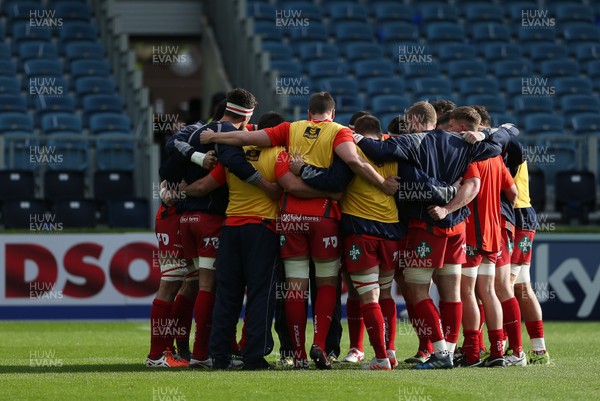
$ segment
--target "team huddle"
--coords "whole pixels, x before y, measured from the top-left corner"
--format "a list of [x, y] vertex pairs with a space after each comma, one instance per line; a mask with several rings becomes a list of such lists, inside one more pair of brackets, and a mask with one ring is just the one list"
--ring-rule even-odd
[[[280, 368], [308, 369], [312, 360], [316, 369], [331, 369], [339, 360], [341, 279], [349, 287], [346, 308], [350, 349], [342, 364], [362, 364], [365, 358], [363, 339], [365, 328], [375, 356], [364, 368], [388, 371], [398, 366], [395, 346], [397, 310], [391, 291], [393, 280], [399, 286], [420, 345], [415, 355], [403, 361], [417, 369], [446, 369], [456, 367], [500, 367], [550, 363], [544, 340], [541, 309], [530, 283], [529, 270], [537, 217], [530, 203], [527, 165], [516, 127], [507, 124], [491, 129], [489, 113], [482, 106], [456, 106], [450, 101], [416, 102], [383, 133], [378, 119], [365, 112], [356, 112], [347, 128], [334, 122], [336, 104], [328, 92], [313, 93], [308, 104], [308, 119], [290, 123], [274, 112], [261, 116], [257, 126], [249, 124], [257, 101], [251, 93], [240, 88], [230, 91], [210, 123], [193, 123], [172, 136], [165, 147], [169, 156], [160, 167], [162, 203], [155, 219], [162, 280], [151, 310], [151, 349], [145, 364], [150, 367], [177, 367], [258, 370], [275, 368], [264, 358], [273, 351], [272, 322], [279, 337]], [[306, 350], [307, 298], [311, 297], [314, 331], [310, 349]], [[532, 351], [524, 353], [521, 335], [522, 318], [531, 340]], [[242, 308], [245, 314], [241, 340], [237, 342], [236, 328]], [[437, 307], [429, 295], [432, 282], [440, 293]], [[192, 317], [196, 320], [193, 347], [189, 346]], [[483, 323], [486, 322], [489, 348], [485, 344]], [[458, 348], [461, 323], [464, 340]]]

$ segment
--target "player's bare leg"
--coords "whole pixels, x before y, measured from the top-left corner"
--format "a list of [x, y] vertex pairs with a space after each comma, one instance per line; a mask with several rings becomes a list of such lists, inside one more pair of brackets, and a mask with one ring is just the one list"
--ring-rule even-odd
[[502, 341], [504, 336], [503, 329], [503, 316], [501, 304], [496, 294], [495, 283], [497, 279], [497, 269], [494, 264], [490, 263], [488, 260], [479, 265], [476, 286], [476, 295], [482, 302], [485, 313], [489, 339], [490, 343], [490, 355], [484, 362], [484, 366], [491, 367], [504, 367], [504, 362], [503, 356], [504, 350]]

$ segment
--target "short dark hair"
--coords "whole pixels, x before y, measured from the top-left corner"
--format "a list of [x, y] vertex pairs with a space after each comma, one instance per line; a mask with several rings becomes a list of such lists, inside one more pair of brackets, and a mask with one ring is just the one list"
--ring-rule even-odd
[[363, 134], [377, 134], [377, 135], [381, 133], [381, 125], [379, 120], [375, 116], [369, 115], [364, 115], [356, 120], [354, 128], [356, 133]]
[[398, 135], [407, 134], [408, 132], [406, 129], [406, 121], [404, 115], [399, 115], [395, 117], [388, 123], [387, 130], [388, 134], [393, 135]]
[[[242, 107], [244, 108], [251, 109], [255, 108], [258, 104], [257, 100], [252, 93], [242, 88], [235, 88], [227, 93], [226, 101]], [[244, 116], [225, 110], [224, 115], [237, 121], [242, 121], [246, 118]]]
[[320, 92], [313, 94], [310, 98], [308, 106], [308, 111], [312, 114], [323, 114], [335, 110], [335, 102], [331, 95], [327, 92]]
[[471, 130], [477, 130], [479, 125], [481, 121], [481, 117], [473, 107], [465, 106], [461, 106], [456, 108], [452, 111], [450, 115], [450, 119], [464, 122]]
[[455, 103], [449, 100], [445, 99], [439, 99], [432, 102], [431, 101], [431, 105], [435, 108], [436, 114], [442, 114], [448, 111], [452, 111], [452, 110], [457, 107]]
[[216, 105], [214, 109], [214, 113], [212, 117], [213, 120], [218, 121], [222, 119], [224, 115], [226, 107], [227, 99], [223, 99]]
[[491, 125], [491, 117], [489, 113], [485, 107], [481, 105], [473, 105], [475, 106], [470, 106], [480, 115], [481, 119], [481, 123], [480, 124], [486, 127], [490, 127]]
[[280, 114], [273, 111], [271, 111], [264, 114], [259, 118], [258, 123], [258, 129], [261, 130], [265, 128], [269, 128], [277, 126], [285, 121], [284, 117]]
[[450, 120], [451, 111], [447, 111], [443, 113], [437, 118], [436, 124], [436, 128], [440, 126], [441, 125], [448, 124], [448, 123]]
[[362, 110], [364, 111], [358, 111], [354, 113], [351, 117], [349, 122], [349, 126], [354, 126], [356, 122], [356, 120], [362, 117], [371, 114], [366, 111]]

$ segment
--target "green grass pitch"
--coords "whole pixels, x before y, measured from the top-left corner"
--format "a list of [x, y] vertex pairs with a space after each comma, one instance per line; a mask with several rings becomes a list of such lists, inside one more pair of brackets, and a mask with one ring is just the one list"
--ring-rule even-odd
[[[412, 371], [405, 367], [389, 372], [349, 369], [296, 371], [228, 372], [217, 371], [159, 370], [145, 368], [143, 364], [149, 348], [149, 322], [1, 322], [2, 351], [0, 358], [0, 400], [169, 400], [173, 401], [210, 400], [398, 400], [434, 401], [439, 400], [592, 400], [600, 398], [600, 323], [545, 323], [546, 340], [552, 360], [549, 366], [514, 367], [501, 369], [463, 368], [446, 371]], [[407, 323], [399, 322], [397, 344], [399, 360], [414, 354], [418, 341]], [[348, 350], [348, 338], [345, 332], [341, 344], [344, 353]], [[529, 350], [529, 339], [524, 331], [523, 335], [525, 350]], [[278, 356], [274, 353], [267, 358], [274, 363]], [[367, 359], [373, 357], [373, 350], [367, 348]]]

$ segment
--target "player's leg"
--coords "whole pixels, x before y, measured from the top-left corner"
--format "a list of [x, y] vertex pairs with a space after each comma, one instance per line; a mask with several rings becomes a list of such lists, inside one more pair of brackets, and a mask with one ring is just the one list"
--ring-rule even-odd
[[380, 263], [379, 282], [380, 291], [379, 302], [383, 316], [385, 325], [385, 329], [384, 336], [386, 348], [386, 353], [392, 367], [393, 368], [397, 367], [396, 349], [395, 345], [397, 325], [397, 310], [396, 303], [392, 296], [392, 283], [399, 263], [398, 258], [399, 250], [398, 245], [398, 241], [392, 240], [379, 241], [378, 254]]
[[285, 272], [283, 267], [283, 263], [279, 260], [277, 270], [276, 298], [275, 313], [275, 329], [280, 343], [279, 354], [280, 359], [277, 363], [277, 366], [282, 369], [290, 369], [294, 366], [292, 341], [288, 329], [286, 315], [285, 313], [286, 301]]
[[361, 363], [364, 359], [364, 332], [365, 328], [360, 306], [360, 300], [359, 295], [353, 285], [348, 273], [344, 272], [343, 271], [342, 276], [348, 288], [348, 297], [346, 303], [346, 307], [348, 328], [350, 347], [348, 355], [341, 361], [345, 363]]
[[[514, 289], [510, 277], [511, 273], [510, 260], [510, 254], [505, 257], [502, 254], [497, 264], [495, 285], [498, 298], [502, 306], [504, 331], [506, 332], [509, 346], [506, 348], [505, 355], [506, 362], [508, 366], [525, 366], [527, 362], [525, 354], [522, 349], [521, 318], [521, 314], [518, 301], [514, 294]], [[512, 244], [512, 233], [505, 229], [502, 229], [503, 244]], [[512, 245], [503, 246], [503, 254], [506, 247], [512, 249]]]
[[550, 358], [546, 348], [544, 333], [544, 329], [541, 306], [531, 285], [530, 274], [531, 252], [531, 246], [536, 232], [516, 229], [515, 236], [515, 242], [517, 245], [514, 250], [511, 260], [511, 282], [514, 283], [514, 292], [519, 304], [521, 312], [532, 346], [532, 350], [528, 356], [528, 362], [534, 364], [549, 364]]
[[193, 311], [198, 289], [198, 275], [196, 270], [190, 266], [191, 272], [186, 274], [182, 284], [176, 296], [173, 304], [171, 316], [175, 326], [174, 330], [177, 349], [177, 354], [181, 357], [189, 361], [191, 357], [191, 352], [189, 342], [193, 316]]
[[475, 247], [467, 245], [467, 261], [463, 266], [461, 273], [461, 300], [463, 304], [463, 312], [462, 321], [464, 342], [459, 355], [455, 357], [454, 362], [455, 366], [477, 366], [480, 364], [479, 349], [480, 320], [479, 311], [475, 294], [475, 288], [478, 268], [481, 263], [482, 257]]
[[488, 259], [489, 256], [484, 258], [478, 269], [476, 287], [476, 295], [482, 302], [486, 318], [486, 322], [490, 344], [490, 355], [487, 359], [483, 361], [483, 366], [490, 367], [499, 367], [504, 366], [503, 349], [502, 340], [504, 335], [502, 325], [502, 308], [495, 291], [495, 282], [498, 269], [495, 267], [495, 263]]
[[317, 286], [317, 297], [314, 306], [314, 335], [310, 353], [311, 358], [319, 369], [330, 369], [331, 365], [325, 352], [326, 348], [326, 340], [334, 313], [337, 301], [337, 290], [339, 278], [341, 243], [339, 233], [339, 223], [336, 219], [323, 218], [319, 221], [309, 223], [309, 237], [311, 254], [315, 264], [315, 282]]
[[[406, 295], [408, 302], [412, 303], [416, 318], [421, 320], [421, 330], [431, 340], [434, 350], [432, 355], [426, 362], [414, 366], [415, 369], [447, 369], [453, 367], [443, 332], [442, 331], [441, 319], [437, 309], [429, 295], [430, 283], [435, 270], [442, 268], [444, 261], [444, 256], [446, 245], [446, 238], [438, 237], [421, 229], [409, 229], [407, 244], [407, 266], [404, 270], [404, 277], [407, 284]], [[424, 264], [432, 267], [416, 267]]]
[[242, 243], [244, 239], [240, 233], [240, 227], [231, 227], [225, 226], [222, 231], [219, 242], [218, 259], [218, 268], [216, 272], [216, 291], [209, 340], [209, 353], [213, 360], [213, 367], [217, 369], [226, 369], [232, 367], [231, 348], [231, 339], [234, 335], [242, 307], [245, 288], [246, 284], [244, 279], [243, 266]]
[[460, 327], [462, 319], [462, 304], [460, 296], [461, 284], [461, 276], [462, 264], [466, 262], [465, 242], [466, 237], [464, 232], [447, 238], [444, 254], [444, 263], [441, 269], [436, 270], [435, 275], [437, 277], [436, 284], [440, 293], [440, 313], [447, 345], [450, 356], [453, 357], [460, 332]]
[[243, 239], [240, 251], [243, 259], [243, 272], [246, 279], [247, 288], [246, 317], [246, 342], [243, 353], [244, 370], [252, 370], [272, 368], [263, 357], [272, 353], [274, 344], [272, 336], [271, 326], [273, 318], [275, 302], [276, 277], [279, 254], [278, 236], [272, 231], [257, 224], [248, 224], [240, 227], [240, 232]]

